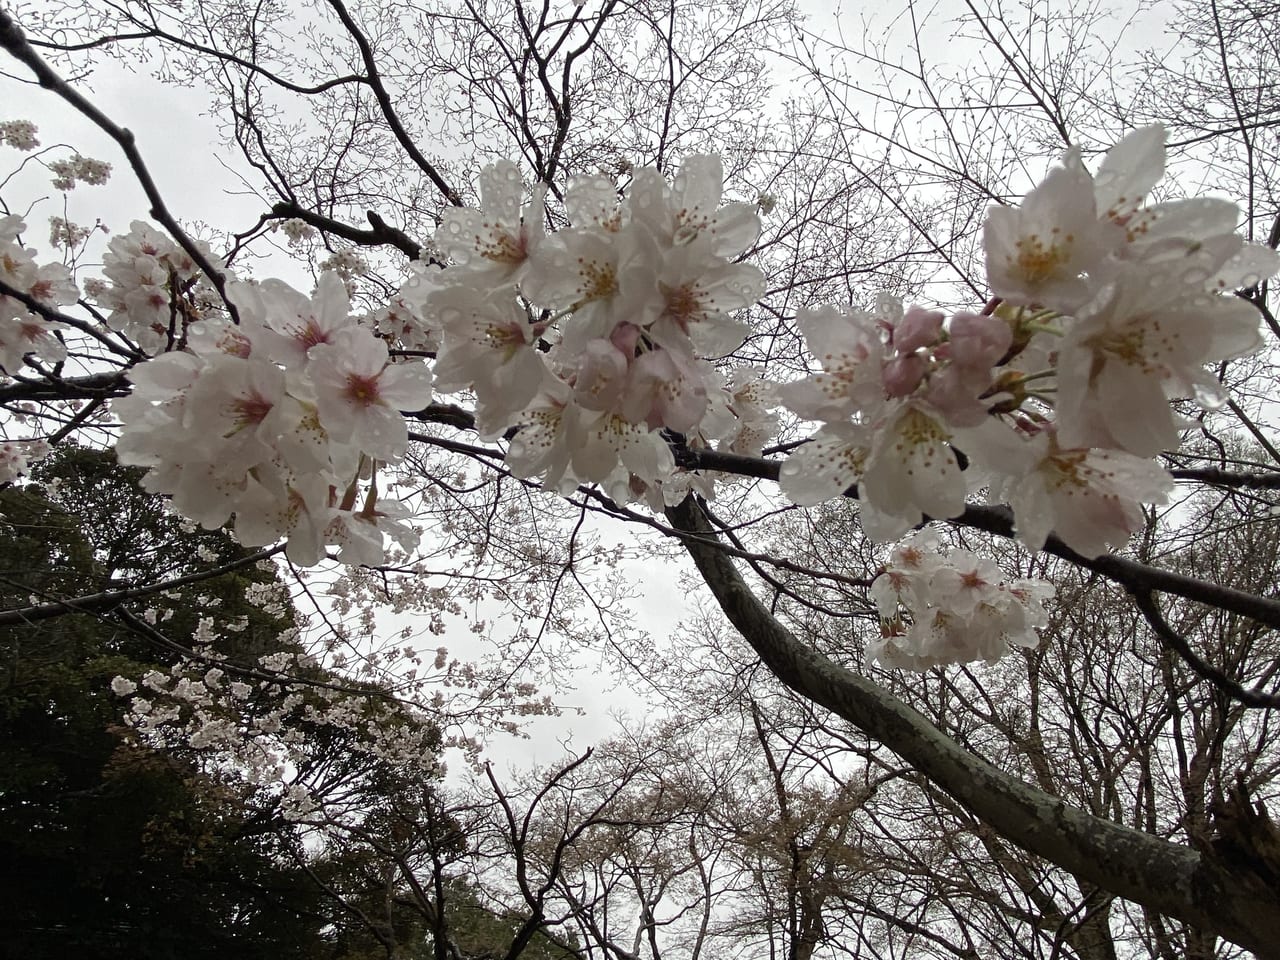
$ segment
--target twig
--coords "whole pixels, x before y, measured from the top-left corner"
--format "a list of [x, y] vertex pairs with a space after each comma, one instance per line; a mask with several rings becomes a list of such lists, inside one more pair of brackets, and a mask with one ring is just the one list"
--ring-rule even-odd
[[1174, 650], [1191, 668], [1199, 676], [1212, 684], [1224, 693], [1248, 707], [1257, 708], [1280, 708], [1280, 694], [1266, 692], [1259, 689], [1248, 689], [1199, 657], [1191, 648], [1187, 640], [1174, 630], [1163, 617], [1156, 603], [1153, 593], [1150, 589], [1126, 586], [1127, 591], [1151, 628], [1163, 643]]

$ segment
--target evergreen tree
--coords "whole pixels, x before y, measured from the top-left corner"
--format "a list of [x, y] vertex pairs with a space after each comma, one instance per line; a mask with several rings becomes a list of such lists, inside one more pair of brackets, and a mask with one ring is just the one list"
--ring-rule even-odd
[[[110, 690], [115, 676], [135, 677], [173, 662], [175, 654], [127, 627], [106, 609], [0, 628], [0, 863], [0, 901], [5, 904], [6, 932], [0, 952], [12, 957], [318, 957], [328, 906], [321, 890], [283, 853], [293, 827], [246, 804], [192, 758], [126, 743], [121, 720], [128, 703]], [[219, 531], [186, 532], [157, 499], [139, 491], [134, 472], [116, 466], [108, 454], [78, 448], [59, 455], [40, 474], [47, 485], [0, 491], [0, 597], [7, 608], [164, 579], [187, 572], [200, 549], [227, 560], [241, 556], [241, 548]], [[272, 575], [251, 567], [185, 588], [169, 600], [175, 614], [165, 626], [168, 636], [187, 637], [211, 599], [228, 615], [249, 617], [249, 626], [237, 636], [237, 658], [261, 651], [290, 621], [268, 616], [245, 599], [245, 585]]]

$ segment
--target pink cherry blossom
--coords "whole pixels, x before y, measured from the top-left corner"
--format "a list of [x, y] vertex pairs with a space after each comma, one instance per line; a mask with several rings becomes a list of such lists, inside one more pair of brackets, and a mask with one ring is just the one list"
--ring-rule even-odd
[[400, 411], [422, 410], [431, 400], [431, 371], [419, 361], [389, 364], [387, 346], [364, 328], [351, 327], [339, 330], [330, 342], [311, 348], [309, 372], [316, 386], [316, 401], [322, 426], [337, 442], [348, 442], [374, 459], [394, 463], [403, 456], [407, 443], [407, 427]]

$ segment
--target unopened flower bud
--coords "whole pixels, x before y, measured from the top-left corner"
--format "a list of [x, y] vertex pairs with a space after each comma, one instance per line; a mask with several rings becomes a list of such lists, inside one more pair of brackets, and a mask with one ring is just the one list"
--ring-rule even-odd
[[945, 315], [940, 311], [930, 311], [917, 306], [911, 306], [905, 313], [901, 322], [897, 324], [893, 332], [893, 345], [900, 352], [905, 354], [930, 345], [938, 338]]
[[894, 358], [884, 365], [882, 375], [886, 394], [891, 397], [906, 397], [913, 393], [919, 386], [926, 372], [926, 362], [920, 355], [913, 353]]

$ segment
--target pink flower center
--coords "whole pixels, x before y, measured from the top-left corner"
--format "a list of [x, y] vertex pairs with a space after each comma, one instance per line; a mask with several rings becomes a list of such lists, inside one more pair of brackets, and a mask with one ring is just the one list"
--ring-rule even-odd
[[352, 405], [363, 407], [367, 407], [379, 404], [381, 399], [378, 381], [380, 375], [366, 376], [352, 373], [347, 375], [343, 396]]
[[258, 393], [254, 392], [248, 396], [237, 398], [232, 405], [236, 422], [242, 426], [255, 425], [261, 423], [271, 411], [273, 404]]
[[330, 339], [326, 332], [320, 328], [314, 317], [308, 317], [302, 325], [296, 328], [291, 335], [305, 350], [322, 343], [329, 343]]
[[696, 285], [687, 285], [675, 288], [670, 288], [663, 285], [663, 290], [666, 300], [666, 312], [677, 322], [681, 329], [687, 333], [689, 322], [702, 319], [704, 314], [699, 291]]

